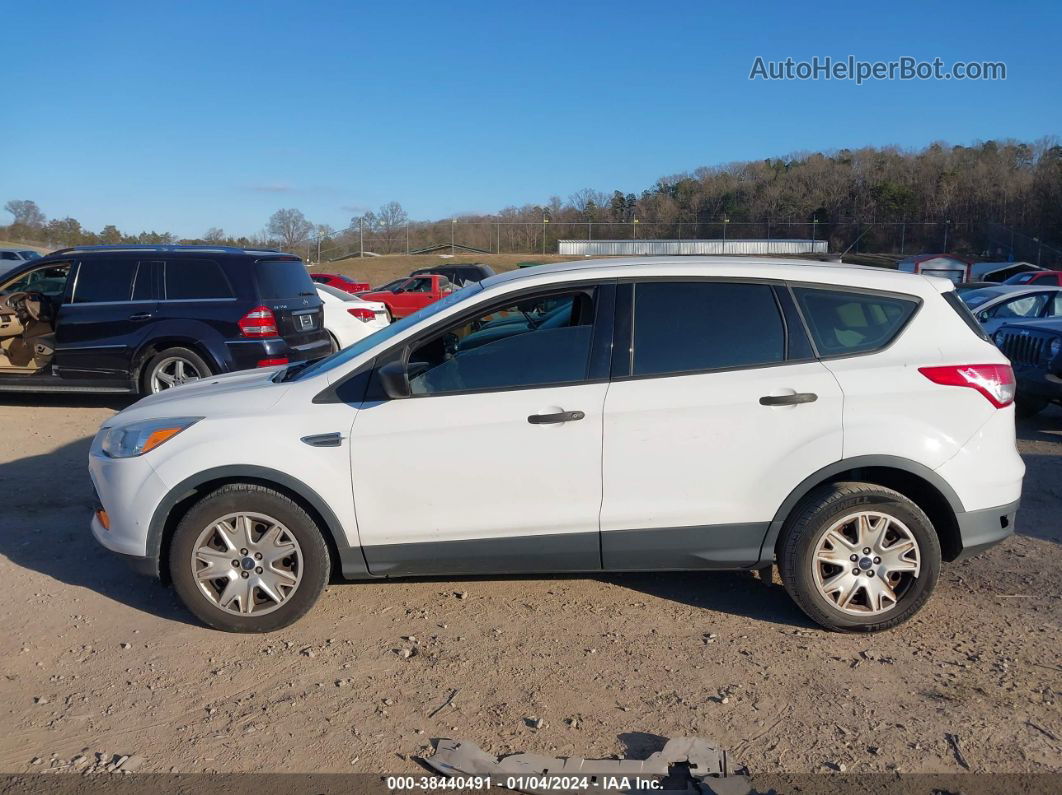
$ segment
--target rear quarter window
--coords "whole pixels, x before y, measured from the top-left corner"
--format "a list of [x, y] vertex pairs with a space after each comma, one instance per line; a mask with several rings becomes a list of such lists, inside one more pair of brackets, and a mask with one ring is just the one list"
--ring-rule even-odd
[[866, 293], [794, 286], [793, 290], [820, 356], [841, 356], [868, 352], [884, 348], [894, 340], [920, 305], [917, 299]]
[[980, 338], [986, 341], [991, 341], [984, 329], [976, 319], [969, 306], [958, 296], [952, 291], [941, 294], [945, 301], [960, 317], [967, 326]]
[[315, 286], [301, 260], [296, 259], [288, 260], [258, 260], [254, 266], [259, 297], [266, 299], [286, 299], [303, 296], [316, 296]]
[[184, 259], [168, 261], [165, 266], [166, 300], [224, 299], [234, 297], [232, 289], [224, 273], [218, 263], [212, 260]]

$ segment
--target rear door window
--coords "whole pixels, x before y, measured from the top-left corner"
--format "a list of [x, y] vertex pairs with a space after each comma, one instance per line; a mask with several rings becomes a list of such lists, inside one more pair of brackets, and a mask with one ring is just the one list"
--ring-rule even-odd
[[303, 263], [297, 259], [290, 260], [276, 259], [274, 260], [260, 260], [255, 263], [256, 280], [260, 297], [264, 299], [286, 299], [304, 296], [316, 296], [315, 287]]
[[880, 349], [892, 342], [918, 307], [918, 299], [874, 294], [814, 288], [794, 287], [793, 291], [801, 308], [820, 356], [850, 355]]
[[74, 304], [130, 301], [133, 280], [138, 264], [135, 259], [92, 259], [82, 261], [78, 268], [72, 300]]
[[212, 260], [200, 259], [169, 260], [165, 266], [166, 300], [189, 300], [224, 299], [234, 297], [232, 289], [223, 271], [218, 263]]
[[653, 281], [636, 284], [634, 294], [634, 347], [633, 372], [635, 376], [658, 375], [766, 365], [783, 361], [785, 357], [785, 327], [772, 289], [769, 285], [690, 281], [680, 282]]

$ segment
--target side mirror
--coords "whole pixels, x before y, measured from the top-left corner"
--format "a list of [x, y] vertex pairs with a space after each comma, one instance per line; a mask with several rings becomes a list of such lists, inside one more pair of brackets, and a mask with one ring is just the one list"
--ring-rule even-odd
[[407, 367], [402, 361], [394, 361], [386, 364], [379, 368], [377, 372], [384, 392], [389, 399], [402, 399], [410, 397], [412, 393], [410, 387]]
[[989, 313], [986, 311], [979, 313], [977, 317], [980, 322], [986, 322], [989, 318]]

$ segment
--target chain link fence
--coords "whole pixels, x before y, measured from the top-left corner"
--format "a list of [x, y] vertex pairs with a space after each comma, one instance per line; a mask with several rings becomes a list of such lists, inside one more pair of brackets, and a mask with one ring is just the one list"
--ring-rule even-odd
[[356, 224], [329, 237], [306, 242], [306, 257], [314, 261], [328, 261], [352, 256], [421, 253], [557, 255], [559, 240], [616, 240], [663, 239], [674, 240], [799, 239], [827, 242], [829, 252], [857, 254], [868, 253], [902, 256], [913, 254], [950, 252], [993, 260], [1027, 260], [1047, 267], [1062, 263], [1062, 251], [998, 223], [904, 222], [852, 221], [832, 222], [777, 220], [757, 222], [666, 222], [637, 219], [629, 221], [466, 221], [456, 219], [429, 223], [414, 222], [383, 229]]

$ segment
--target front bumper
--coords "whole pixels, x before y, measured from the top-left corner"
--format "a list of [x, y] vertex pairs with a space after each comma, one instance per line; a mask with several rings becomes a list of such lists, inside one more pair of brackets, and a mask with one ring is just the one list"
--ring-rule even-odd
[[1020, 500], [1008, 504], [981, 510], [957, 513], [956, 518], [959, 528], [962, 550], [954, 560], [960, 561], [974, 556], [999, 543], [1014, 533], [1015, 519]]
[[97, 542], [110, 551], [119, 555], [139, 571], [158, 576], [158, 560], [148, 547], [149, 524], [156, 507], [169, 490], [144, 456], [121, 459], [108, 458], [100, 450], [101, 437], [98, 433], [93, 442], [88, 459], [89, 474], [99, 503], [109, 516], [109, 528], [104, 527], [94, 512], [91, 522], [91, 531]]
[[152, 557], [125, 553], [113, 543], [109, 536], [109, 532], [100, 522], [98, 518], [94, 513], [91, 523], [91, 532], [98, 543], [122, 560], [136, 573], [157, 578], [159, 574], [158, 561]]

